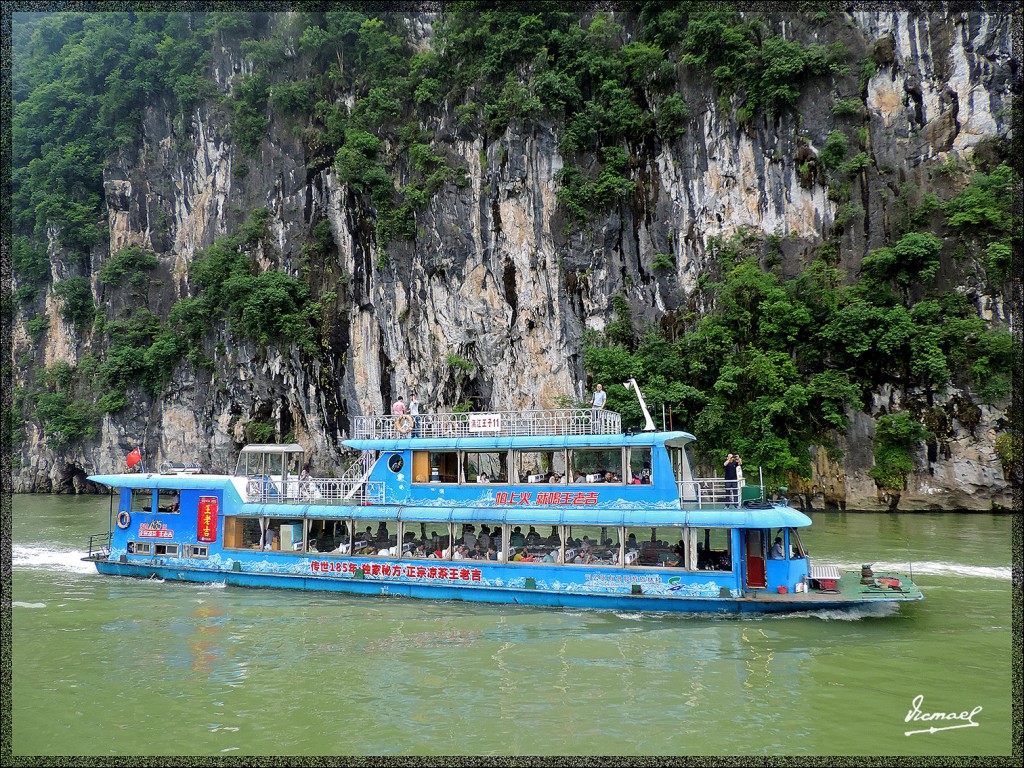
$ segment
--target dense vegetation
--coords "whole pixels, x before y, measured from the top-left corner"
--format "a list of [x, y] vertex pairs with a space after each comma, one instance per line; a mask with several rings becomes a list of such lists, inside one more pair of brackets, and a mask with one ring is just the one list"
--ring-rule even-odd
[[[880, 386], [891, 385], [905, 391], [939, 392], [952, 385], [970, 390], [982, 404], [1004, 403], [1009, 393], [1014, 340], [1007, 328], [990, 328], [963, 295], [935, 289], [942, 240], [929, 232], [910, 232], [888, 247], [875, 250], [863, 261], [861, 278], [849, 286], [824, 257], [812, 263], [795, 280], [783, 281], [766, 264], [773, 262], [770, 241], [753, 233], [740, 233], [727, 243], [712, 242], [722, 275], [702, 288], [714, 302], [713, 312], [687, 319], [685, 333], [671, 337], [653, 328], [635, 337], [627, 303], [620, 297], [615, 303], [618, 318], [603, 335], [591, 333], [585, 351], [585, 364], [595, 381], [621, 381], [635, 376], [653, 410], [670, 409], [677, 424], [691, 425], [704, 443], [742, 454], [750, 463], [762, 466], [774, 482], [783, 482], [788, 474], [810, 475], [810, 446], [820, 444], [835, 452], [830, 436], [847, 427], [846, 408], [862, 409]], [[1003, 163], [989, 173], [976, 172], [968, 187], [941, 206], [948, 229], [955, 232], [971, 224], [970, 242], [987, 248], [1010, 241], [1013, 197], [1008, 187], [1013, 171]], [[884, 416], [877, 425], [875, 478], [881, 488], [898, 494], [911, 467], [910, 449], [932, 437], [926, 405], [918, 413]], [[629, 393], [611, 387], [608, 406], [622, 412], [630, 424], [641, 424], [638, 406]]]
[[[442, 189], [468, 184], [467, 173], [441, 138], [492, 142], [532, 124], [551, 127], [563, 160], [557, 196], [568, 226], [583, 230], [597, 215], [642, 200], [652, 156], [683, 138], [691, 119], [682, 84], [702, 82], [742, 129], [793, 111], [806, 84], [861, 76], [860, 92], [878, 64], [852, 60], [843, 43], [807, 44], [779, 34], [760, 14], [698, 4], [642, 2], [616, 12], [542, 4], [527, 11], [494, 2], [449, 4], [433, 26], [433, 47], [415, 49], [403, 18], [357, 5], [288, 14], [139, 12], [31, 14], [16, 17], [13, 56], [12, 260], [30, 348], [17, 353], [21, 369], [37, 365], [52, 321], [40, 308], [49, 282], [63, 321], [84, 341], [78, 366], [55, 365], [18, 394], [15, 407], [39, 423], [51, 445], [92, 437], [101, 415], [125, 408], [135, 388], [158, 397], [182, 363], [211, 372], [218, 320], [239, 340], [293, 349], [306, 360], [331, 354], [326, 315], [338, 298], [326, 276], [334, 247], [326, 221], [312, 222], [301, 264], [282, 264], [267, 234], [268, 211], [251, 211], [232, 222], [232, 233], [200, 252], [188, 270], [189, 293], [158, 316], [148, 288], [165, 255], [130, 247], [106, 256], [103, 168], [115, 153], [138, 151], [146, 109], [175, 114], [175, 141], [188, 148], [187, 114], [199, 104], [219, 112], [239, 153], [234, 171], [242, 180], [276, 123], [301, 138], [310, 172], [330, 167], [355, 196], [371, 226], [378, 270], [390, 270], [389, 246], [420, 237], [416, 219]], [[635, 375], [654, 410], [670, 408], [674, 419], [699, 433], [703, 447], [739, 451], [777, 480], [809, 472], [809, 446], [826, 445], [881, 385], [931, 393], [952, 385], [968, 389], [980, 403], [999, 403], [1009, 391], [1010, 335], [987, 325], [941, 273], [942, 254], [981, 254], [980, 283], [993, 294], [1014, 274], [1012, 192], [1020, 177], [1004, 162], [981, 163], [964, 176], [961, 192], [945, 196], [905, 186], [893, 203], [892, 241], [868, 254], [855, 280], [837, 271], [841, 235], [857, 227], [866, 212], [851, 190], [871, 164], [861, 98], [852, 92], [831, 106], [835, 129], [802, 142], [795, 163], [804, 185], [825, 185], [840, 211], [815, 260], [793, 281], [780, 278], [777, 240], [750, 232], [706, 244], [717, 261], [691, 305], [713, 308], [703, 316], [682, 314], [670, 331], [637, 328], [625, 297], [614, 299], [615, 323], [586, 339], [585, 366], [591, 378], [614, 383]], [[899, 491], [913, 444], [936, 437], [925, 403], [908, 423], [903, 413], [878, 419], [879, 487]], [[223, 95], [208, 74], [214, 49], [221, 46], [241, 52], [248, 73]], [[635, 402], [610, 387], [609, 404], [638, 424]], [[675, 272], [675, 255], [659, 252], [650, 266], [666, 279]], [[828, 19], [828, 3], [804, 8], [809, 24]], [[62, 251], [61, 269], [52, 269], [46, 243], [55, 237]], [[456, 373], [472, 371], [473, 363], [453, 354], [446, 362]]]

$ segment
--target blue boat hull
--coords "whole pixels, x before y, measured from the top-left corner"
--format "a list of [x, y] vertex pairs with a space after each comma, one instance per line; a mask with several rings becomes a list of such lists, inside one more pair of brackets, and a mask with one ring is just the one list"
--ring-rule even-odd
[[786, 599], [772, 595], [748, 597], [668, 597], [663, 595], [572, 593], [527, 589], [389, 581], [313, 577], [295, 574], [256, 573], [121, 562], [92, 558], [99, 574], [201, 583], [223, 583], [230, 586], [257, 588], [274, 588], [362, 595], [471, 602], [628, 611], [715, 614], [785, 613], [848, 608], [882, 602], [893, 602], [893, 599], [834, 600], [819, 596], [793, 595]]

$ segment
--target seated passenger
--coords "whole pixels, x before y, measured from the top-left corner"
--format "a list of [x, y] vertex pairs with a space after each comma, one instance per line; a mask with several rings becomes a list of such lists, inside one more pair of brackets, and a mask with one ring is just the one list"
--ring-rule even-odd
[[478, 473], [477, 480], [478, 483], [490, 483], [490, 478], [486, 472]]
[[769, 555], [770, 559], [785, 559], [785, 555], [782, 537], [776, 537], [773, 546]]
[[485, 559], [492, 561], [495, 561], [499, 559], [498, 554], [493, 544], [488, 544], [485, 555]]
[[524, 546], [521, 550], [519, 550], [513, 559], [514, 561], [525, 562], [534, 562], [535, 558], [529, 553], [528, 549]]
[[712, 563], [711, 555], [705, 550], [703, 542], [697, 542], [697, 568], [700, 570], [710, 570]]
[[510, 545], [513, 547], [522, 547], [526, 542], [526, 537], [521, 531], [520, 527], [516, 525], [510, 537]]
[[558, 549], [549, 551], [542, 559], [542, 562], [550, 563], [554, 563], [558, 562]]

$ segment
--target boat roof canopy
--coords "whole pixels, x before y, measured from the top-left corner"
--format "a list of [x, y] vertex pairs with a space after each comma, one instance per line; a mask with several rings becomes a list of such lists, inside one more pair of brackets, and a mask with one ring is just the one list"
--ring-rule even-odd
[[597, 448], [627, 446], [651, 446], [661, 444], [683, 446], [695, 440], [692, 435], [682, 432], [637, 432], [632, 434], [536, 436], [406, 438], [372, 439], [351, 439], [342, 441], [345, 446], [357, 450], [400, 451], [404, 450], [447, 451], [459, 450], [486, 451], [507, 450], [511, 448], [536, 449], [581, 448]]
[[251, 444], [247, 445], [241, 449], [241, 454], [258, 453], [301, 453], [305, 450], [298, 444], [292, 443], [290, 444]]

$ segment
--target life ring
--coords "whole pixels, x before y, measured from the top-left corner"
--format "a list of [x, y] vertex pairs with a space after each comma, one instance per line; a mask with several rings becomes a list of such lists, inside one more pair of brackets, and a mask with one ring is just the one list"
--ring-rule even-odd
[[117, 516], [117, 524], [118, 528], [122, 529], [126, 529], [130, 526], [131, 520], [129, 512], [125, 511], [120, 511]]
[[398, 416], [395, 422], [395, 428], [398, 433], [402, 435], [407, 435], [414, 429], [414, 420], [412, 416], [408, 414], [403, 414]]

